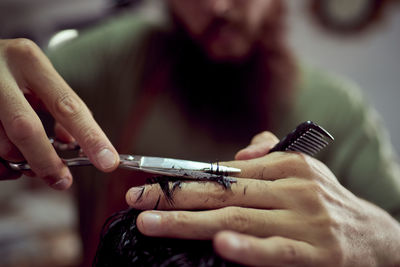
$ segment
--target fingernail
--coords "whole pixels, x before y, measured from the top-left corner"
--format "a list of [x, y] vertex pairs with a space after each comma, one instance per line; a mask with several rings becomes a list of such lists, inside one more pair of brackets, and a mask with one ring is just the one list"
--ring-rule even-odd
[[53, 188], [57, 190], [62, 190], [66, 189], [69, 185], [70, 182], [69, 179], [65, 178], [63, 178], [59, 180], [53, 184], [49, 185]]
[[140, 200], [142, 197], [145, 190], [145, 189], [144, 185], [143, 187], [134, 187], [130, 189], [129, 190], [129, 198], [131, 203], [134, 203]]
[[153, 234], [158, 233], [160, 228], [161, 222], [161, 215], [153, 212], [147, 212], [142, 214], [142, 220], [143, 224], [146, 234]]
[[[54, 189], [59, 190], [63, 190], [67, 189], [70, 185], [72, 181], [72, 175], [70, 171], [67, 167], [64, 167], [61, 172], [61, 174], [59, 177], [47, 178], [44, 180], [50, 181], [50, 186]], [[55, 181], [53, 184], [52, 181]]]
[[101, 168], [106, 169], [112, 168], [116, 164], [117, 160], [116, 156], [108, 149], [106, 148], [102, 150], [97, 154], [97, 161]]

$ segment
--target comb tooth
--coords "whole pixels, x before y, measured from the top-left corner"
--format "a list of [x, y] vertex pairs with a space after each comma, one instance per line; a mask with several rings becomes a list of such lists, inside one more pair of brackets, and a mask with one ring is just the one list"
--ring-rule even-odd
[[295, 143], [301, 145], [303, 147], [307, 148], [312, 151], [318, 152], [321, 148], [320, 147], [317, 143], [313, 142], [310, 142], [305, 139], [304, 138], [304, 137], [300, 139], [295, 141]]
[[307, 121], [300, 124], [274, 147], [269, 152], [280, 151], [296, 151], [305, 153], [312, 156], [320, 151], [327, 146], [330, 142], [334, 140], [333, 136], [328, 132], [321, 127], [311, 121]]
[[326, 145], [322, 143], [316, 142], [315, 140], [309, 139], [306, 137], [304, 137], [299, 140], [302, 144], [313, 147], [313, 148], [320, 149], [324, 148]]
[[302, 140], [298, 140], [301, 142], [298, 142], [304, 146], [309, 147], [311, 149], [313, 149], [317, 151], [318, 152], [324, 148], [325, 146], [325, 145], [318, 143], [313, 142], [315, 141], [309, 141], [308, 139], [302, 138]]
[[319, 140], [325, 140], [323, 135], [322, 134], [318, 132], [313, 129], [310, 129], [309, 132], [309, 134], [315, 138], [317, 138]]
[[314, 128], [313, 128], [308, 129], [312, 132], [317, 133], [319, 135], [324, 136], [322, 133]]
[[323, 138], [333, 142], [334, 138], [331, 134], [321, 127], [319, 126], [317, 126], [317, 129], [313, 128], [311, 128], [312, 131], [319, 134], [319, 135], [323, 136]]
[[318, 131], [312, 128], [310, 129], [311, 133], [313, 133], [320, 137], [319, 139], [327, 141], [326, 140], [332, 141], [330, 140], [333, 140], [333, 137], [329, 135], [329, 133], [324, 134], [324, 133]]
[[330, 143], [323, 138], [319, 138], [312, 135], [312, 133], [308, 132], [304, 135], [304, 138], [307, 138], [314, 141], [314, 142], [319, 143], [324, 146], [328, 145]]
[[323, 142], [321, 142], [315, 138], [313, 138], [309, 136], [308, 132], [307, 132], [301, 136], [298, 141], [300, 141], [302, 143], [307, 146], [311, 146], [319, 150], [325, 147], [326, 145], [328, 145]]
[[300, 152], [304, 152], [311, 155], [315, 154], [319, 151], [315, 151], [315, 150], [310, 148], [310, 147], [305, 146], [295, 141], [292, 145], [291, 143], [291, 147], [295, 148]]
[[315, 132], [311, 132], [310, 130], [309, 135], [310, 136], [311, 136], [317, 139], [322, 141], [323, 142], [327, 142], [329, 144], [324, 137], [324, 136], [317, 132], [316, 133], [318, 134], [315, 134]]
[[308, 153], [310, 152], [304, 151], [303, 150], [303, 149], [292, 144], [286, 148], [286, 151], [290, 151], [301, 152], [309, 154]]
[[301, 152], [311, 156], [315, 155], [314, 154], [314, 152], [307, 150], [304, 149], [295, 145], [290, 145], [292, 146], [289, 146], [287, 150], [298, 152]]
[[319, 149], [314, 148], [307, 145], [302, 144], [297, 142], [296, 145], [303, 148], [304, 149], [308, 151], [313, 155], [319, 152]]
[[312, 146], [308, 144], [297, 143], [296, 145], [299, 147], [303, 148], [303, 150], [306, 149], [314, 154], [317, 154], [321, 149], [322, 148]]

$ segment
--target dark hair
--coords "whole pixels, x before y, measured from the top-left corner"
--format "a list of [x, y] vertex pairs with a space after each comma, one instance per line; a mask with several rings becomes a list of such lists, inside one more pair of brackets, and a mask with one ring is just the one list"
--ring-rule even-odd
[[[116, 213], [108, 218], [103, 226], [95, 258], [93, 262], [93, 267], [101, 267], [116, 266], [120, 267], [129, 266], [213, 266], [239, 266], [239, 265], [225, 261], [216, 254], [213, 249], [212, 241], [208, 240], [192, 240], [151, 237], [143, 235], [138, 229], [136, 224], [136, 220], [141, 211], [134, 209], [128, 209]], [[166, 177], [155, 177], [147, 180], [147, 183], [159, 185], [167, 201], [173, 206], [173, 193], [184, 179], [175, 177]], [[228, 180], [225, 176], [221, 175], [218, 179], [210, 179], [210, 181], [219, 183], [224, 189], [229, 190], [232, 180]], [[154, 208], [157, 209], [161, 195]], [[171, 188], [169, 182], [173, 182]]]
[[211, 241], [197, 240], [189, 240], [165, 238], [148, 237], [141, 234], [137, 227], [136, 222], [137, 217], [141, 211], [133, 209], [129, 209], [117, 213], [113, 215], [108, 219], [103, 227], [101, 238], [92, 267], [101, 267], [116, 266], [120, 267], [129, 266], [240, 266], [233, 263], [229, 263], [218, 256], [214, 251]]

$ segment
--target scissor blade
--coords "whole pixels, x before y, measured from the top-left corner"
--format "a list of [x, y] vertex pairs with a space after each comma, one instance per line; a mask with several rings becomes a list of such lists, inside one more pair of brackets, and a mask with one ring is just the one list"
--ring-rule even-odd
[[139, 163], [139, 168], [157, 170], [161, 171], [165, 170], [166, 171], [183, 170], [194, 171], [207, 172], [216, 174], [225, 173], [240, 173], [240, 169], [224, 166], [217, 164], [185, 160], [166, 158], [157, 157], [139, 156], [132, 156], [132, 159]]

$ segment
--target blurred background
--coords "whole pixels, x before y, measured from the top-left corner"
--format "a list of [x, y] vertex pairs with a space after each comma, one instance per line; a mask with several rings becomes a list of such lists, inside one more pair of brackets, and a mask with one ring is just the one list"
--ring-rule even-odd
[[[400, 130], [398, 101], [400, 97], [400, 0], [286, 0], [289, 7], [289, 38], [291, 46], [300, 59], [305, 59], [309, 63], [349, 78], [356, 82], [361, 87], [370, 103], [377, 109], [389, 131], [396, 151], [400, 153]], [[27, 177], [16, 181], [0, 182], [0, 266], [75, 266], [82, 256], [80, 252], [80, 243], [76, 231], [77, 220], [71, 192], [55, 192]], [[0, 0], [0, 38], [26, 37], [32, 39], [42, 47], [46, 48], [54, 34], [65, 29], [80, 29], [92, 26], [108, 17], [117, 15], [121, 12], [128, 12], [136, 7], [140, 0]], [[76, 32], [69, 31], [65, 38], [75, 36]], [[163, 0], [146, 0], [146, 2], [155, 2]]]

